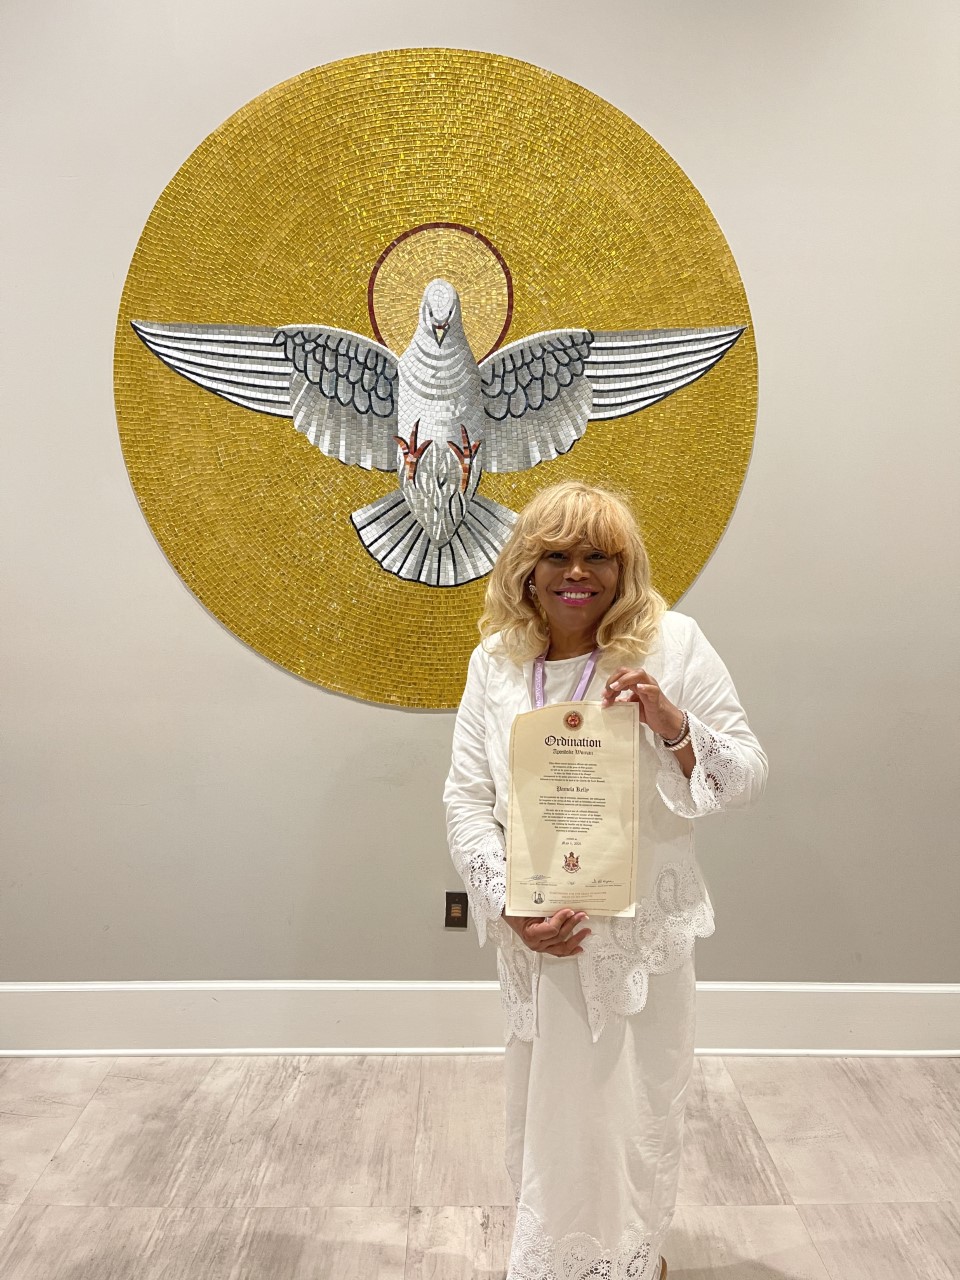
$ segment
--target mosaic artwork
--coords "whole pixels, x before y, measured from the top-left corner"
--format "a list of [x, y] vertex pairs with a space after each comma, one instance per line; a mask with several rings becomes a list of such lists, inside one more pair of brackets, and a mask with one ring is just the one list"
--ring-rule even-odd
[[659, 401], [705, 374], [742, 334], [742, 327], [627, 332], [553, 331], [519, 339], [477, 364], [464, 330], [459, 294], [450, 282], [437, 278], [425, 288], [412, 341], [399, 359], [386, 347], [359, 334], [318, 326], [261, 327], [133, 322], [135, 332], [164, 363], [194, 383], [241, 406], [293, 420], [294, 427], [327, 456], [345, 464], [398, 473], [399, 488], [350, 515], [362, 543], [381, 567], [401, 578], [434, 587], [457, 587], [489, 573], [510, 531], [516, 513], [477, 493], [483, 470], [515, 473], [570, 451], [590, 421], [622, 418]]
[[121, 441], [133, 486], [156, 537], [187, 585], [228, 628], [271, 660], [329, 689], [388, 704], [445, 708], [458, 700], [487, 575], [520, 507], [542, 485], [573, 475], [619, 490], [637, 510], [661, 592], [676, 601], [708, 558], [732, 512], [749, 457], [756, 407], [756, 365], [747, 303], [733, 259], [705, 203], [673, 161], [632, 121], [581, 87], [522, 62], [468, 51], [418, 49], [367, 55], [309, 71], [257, 98], [200, 145], [159, 199], [134, 254], [118, 318], [115, 379]]

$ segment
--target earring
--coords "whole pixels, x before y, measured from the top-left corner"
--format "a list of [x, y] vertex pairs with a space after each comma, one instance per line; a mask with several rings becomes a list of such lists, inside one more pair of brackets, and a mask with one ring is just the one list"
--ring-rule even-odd
[[537, 597], [537, 590], [535, 586], [534, 581], [531, 576], [527, 581], [527, 586], [531, 595], [535, 600]]

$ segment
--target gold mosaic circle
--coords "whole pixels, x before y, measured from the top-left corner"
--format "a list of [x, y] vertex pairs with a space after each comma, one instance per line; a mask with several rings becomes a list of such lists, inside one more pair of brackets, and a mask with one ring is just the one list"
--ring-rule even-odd
[[[255, 413], [215, 396], [172, 372], [135, 337], [131, 320], [258, 325], [325, 324], [373, 336], [367, 286], [385, 250], [416, 228], [456, 225], [481, 233], [502, 257], [513, 285], [508, 341], [555, 327], [618, 329], [747, 325], [742, 338], [706, 376], [650, 408], [620, 420], [593, 422], [570, 453], [524, 472], [483, 475], [480, 493], [517, 511], [543, 485], [574, 476], [615, 488], [630, 497], [646, 536], [659, 589], [674, 603], [711, 555], [732, 513], [749, 461], [756, 413], [756, 359], [748, 303], [731, 251], [704, 201], [674, 161], [634, 122], [594, 93], [535, 66], [485, 52], [410, 48], [366, 55], [313, 69], [260, 95], [204, 140], [162, 192], [139, 239], [123, 292], [116, 333], [115, 388], [120, 438], [131, 481], [152, 531], [186, 585], [234, 634], [280, 666], [328, 689], [386, 705], [441, 708], [457, 705], [486, 582], [441, 589], [408, 583], [381, 569], [357, 539], [349, 514], [396, 488], [397, 476], [343, 465], [312, 446], [286, 419]], [[473, 279], [473, 340], [483, 347], [503, 306], [494, 281], [461, 247], [455, 266]], [[412, 324], [393, 303], [416, 292], [417, 271], [408, 262], [383, 295], [384, 319], [398, 344]], [[461, 245], [452, 234], [440, 246]]]

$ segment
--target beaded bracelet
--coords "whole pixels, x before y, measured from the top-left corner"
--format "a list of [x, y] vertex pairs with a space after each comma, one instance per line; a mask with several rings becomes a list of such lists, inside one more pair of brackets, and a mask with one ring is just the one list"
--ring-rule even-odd
[[679, 736], [670, 740], [662, 738], [663, 747], [672, 752], [676, 752], [682, 749], [689, 742], [691, 737], [688, 714], [684, 710], [683, 717], [684, 715], [683, 724]]

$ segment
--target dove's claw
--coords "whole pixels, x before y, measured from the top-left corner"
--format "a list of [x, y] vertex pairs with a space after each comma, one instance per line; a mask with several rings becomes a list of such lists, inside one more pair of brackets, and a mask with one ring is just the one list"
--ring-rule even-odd
[[432, 443], [432, 439], [427, 440], [418, 446], [418, 433], [420, 422], [419, 418], [411, 429], [409, 442], [398, 436], [393, 437], [401, 450], [403, 455], [406, 475], [406, 479], [411, 482], [414, 480], [418, 463], [420, 459]]
[[480, 447], [480, 440], [472, 444], [466, 427], [462, 425], [461, 429], [462, 449], [452, 441], [447, 441], [448, 445], [460, 462], [461, 468], [461, 475], [460, 492], [466, 492], [468, 485], [473, 461]]

